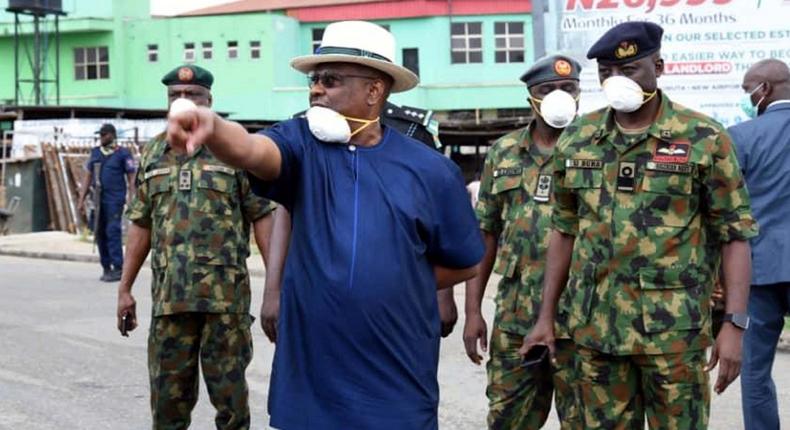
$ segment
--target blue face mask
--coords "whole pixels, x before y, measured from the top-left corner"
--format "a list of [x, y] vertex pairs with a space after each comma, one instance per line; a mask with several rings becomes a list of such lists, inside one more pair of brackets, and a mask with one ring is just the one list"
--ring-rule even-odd
[[740, 102], [740, 106], [744, 113], [750, 118], [756, 118], [758, 115], [759, 106], [763, 101], [765, 97], [764, 95], [758, 102], [754, 106], [751, 101], [751, 96], [759, 89], [765, 84], [761, 82], [761, 84], [754, 88], [751, 92], [746, 95], [744, 95]]

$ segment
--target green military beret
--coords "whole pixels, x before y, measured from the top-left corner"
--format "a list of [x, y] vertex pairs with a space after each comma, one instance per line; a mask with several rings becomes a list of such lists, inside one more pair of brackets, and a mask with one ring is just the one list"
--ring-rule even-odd
[[521, 76], [520, 80], [529, 87], [546, 82], [568, 79], [579, 80], [579, 76], [581, 69], [581, 65], [576, 61], [570, 57], [559, 55], [552, 55], [541, 59], [536, 62]]
[[175, 68], [164, 76], [161, 81], [165, 85], [200, 85], [210, 90], [214, 79], [212, 74], [207, 70], [195, 65], [184, 65]]

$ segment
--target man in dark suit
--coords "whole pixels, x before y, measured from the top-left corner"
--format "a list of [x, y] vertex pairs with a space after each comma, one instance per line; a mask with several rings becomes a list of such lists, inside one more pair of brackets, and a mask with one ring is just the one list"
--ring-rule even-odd
[[756, 118], [734, 126], [729, 129], [737, 148], [737, 155], [751, 199], [754, 215], [761, 227], [761, 234], [751, 240], [753, 264], [752, 277], [748, 308], [751, 324], [744, 336], [744, 351], [741, 376], [743, 414], [745, 429], [776, 429], [780, 428], [776, 391], [771, 372], [779, 337], [784, 327], [784, 317], [790, 310], [790, 267], [787, 263], [790, 258], [790, 206], [790, 69], [786, 63], [775, 59], [767, 59], [754, 64], [745, 74], [742, 87], [749, 97], [744, 109], [747, 113], [756, 112]]

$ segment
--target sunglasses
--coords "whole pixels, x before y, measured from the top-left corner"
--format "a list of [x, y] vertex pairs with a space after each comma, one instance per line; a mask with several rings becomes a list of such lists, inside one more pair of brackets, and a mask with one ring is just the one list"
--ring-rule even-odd
[[312, 72], [307, 75], [308, 81], [308, 85], [311, 87], [319, 83], [325, 88], [332, 88], [342, 86], [345, 79], [350, 78], [368, 79], [373, 80], [378, 79], [377, 77], [371, 76], [347, 74], [340, 74], [326, 71], [328, 72]]

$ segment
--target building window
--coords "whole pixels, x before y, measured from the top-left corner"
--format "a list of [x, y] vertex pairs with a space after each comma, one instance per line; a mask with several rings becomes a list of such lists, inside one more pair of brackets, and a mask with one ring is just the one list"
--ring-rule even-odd
[[260, 57], [260, 48], [261, 46], [260, 41], [250, 41], [250, 58], [253, 59], [259, 59]]
[[195, 44], [193, 43], [184, 43], [183, 59], [185, 63], [186, 62], [190, 63], [195, 61]]
[[495, 22], [495, 59], [496, 63], [523, 63], [525, 55], [524, 52], [524, 22]]
[[147, 46], [148, 52], [147, 57], [148, 55], [148, 61], [151, 62], [157, 62], [158, 60], [158, 45], [156, 44], [150, 44], [148, 45]]
[[402, 56], [403, 66], [414, 73], [419, 77], [419, 55], [418, 48], [406, 48], [402, 50]]
[[236, 41], [228, 41], [227, 44], [227, 50], [228, 58], [231, 59], [236, 59], [238, 56], [238, 42]]
[[213, 57], [213, 43], [211, 42], [202, 42], [201, 46], [202, 48], [202, 58], [206, 60], [211, 60]]
[[451, 23], [451, 62], [456, 64], [467, 63], [482, 63], [482, 23], [478, 22], [468, 22], [464, 23]]
[[109, 79], [109, 60], [108, 47], [107, 46], [96, 47], [74, 48], [74, 55], [75, 80], [86, 80]]
[[311, 52], [314, 53], [317, 51], [320, 46], [323, 36], [324, 32], [324, 28], [313, 28], [312, 31], [312, 39]]

